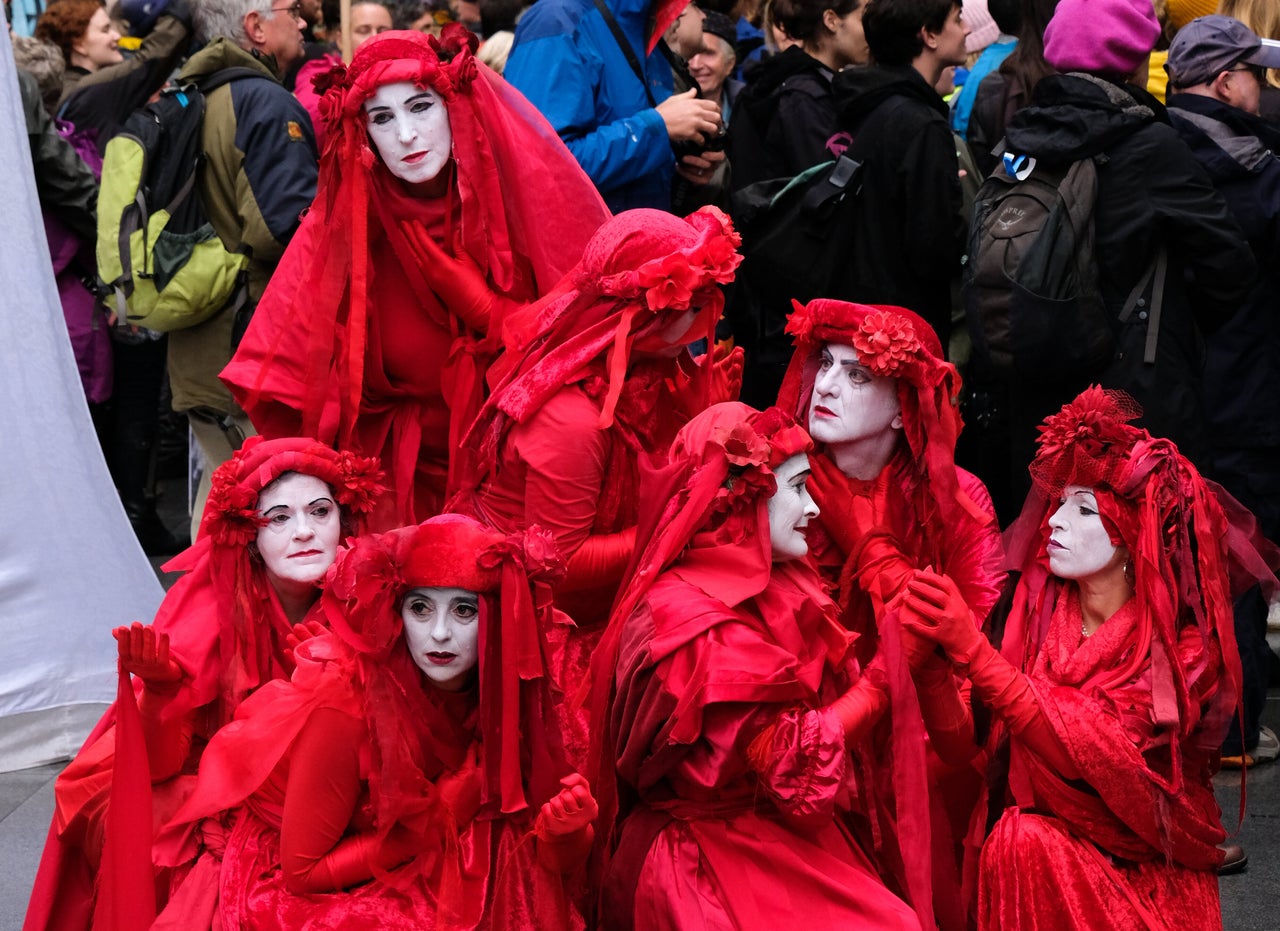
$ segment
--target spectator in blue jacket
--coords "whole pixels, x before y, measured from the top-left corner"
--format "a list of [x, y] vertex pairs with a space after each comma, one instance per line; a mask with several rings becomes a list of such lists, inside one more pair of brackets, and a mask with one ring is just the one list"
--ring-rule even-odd
[[[690, 143], [694, 149], [719, 132], [720, 116], [716, 103], [698, 98], [696, 88], [674, 95], [672, 67], [657, 41], [688, 4], [688, 0], [539, 0], [520, 21], [504, 76], [539, 109], [560, 135], [614, 212], [639, 207], [671, 209], [671, 184], [678, 165], [673, 144]], [[695, 157], [680, 168], [681, 174], [695, 182], [708, 180], [713, 170]]]

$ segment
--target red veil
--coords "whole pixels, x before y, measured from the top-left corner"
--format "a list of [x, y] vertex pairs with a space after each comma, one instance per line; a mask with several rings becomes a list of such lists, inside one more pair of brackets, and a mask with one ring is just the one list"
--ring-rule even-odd
[[[499, 320], [471, 316], [450, 288], [451, 272], [442, 271], [440, 252], [478, 272], [495, 295], [520, 304], [546, 292], [577, 262], [590, 236], [608, 215], [601, 198], [554, 131], [524, 98], [473, 57], [475, 37], [460, 27], [446, 29], [440, 41], [417, 32], [387, 32], [362, 45], [349, 68], [338, 67], [323, 79], [322, 113], [329, 128], [316, 199], [279, 265], [239, 349], [221, 376], [264, 435], [303, 434], [356, 450], [358, 434], [380, 455], [385, 441], [393, 448], [388, 466], [402, 516], [409, 516], [413, 472], [423, 441], [438, 442], [448, 420], [451, 451], [482, 401], [484, 368], [495, 350]], [[453, 140], [452, 182], [443, 198], [410, 197], [379, 161], [364, 128], [363, 104], [380, 85], [405, 81], [436, 90], [447, 105]], [[366, 361], [379, 359], [371, 326], [381, 317], [396, 321], [424, 319], [422, 326], [439, 335], [423, 355], [424, 371], [409, 384], [385, 384], [386, 373], [366, 370]], [[396, 416], [376, 407], [413, 406], [426, 396], [441, 396], [437, 423], [419, 414]], [[357, 432], [357, 418], [384, 415], [376, 437]], [[370, 305], [379, 274], [396, 285], [378, 292], [379, 307]], [[445, 466], [440, 464], [436, 496], [443, 496]]]

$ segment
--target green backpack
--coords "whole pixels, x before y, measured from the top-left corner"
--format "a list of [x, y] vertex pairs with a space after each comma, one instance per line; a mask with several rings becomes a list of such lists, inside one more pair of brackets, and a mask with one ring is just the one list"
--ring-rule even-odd
[[211, 225], [197, 190], [198, 171], [204, 156], [200, 140], [207, 92], [240, 78], [270, 78], [251, 68], [228, 68], [198, 83], [165, 90], [158, 100], [134, 112], [106, 146], [98, 204], [97, 273], [105, 292], [114, 294], [114, 308], [120, 321], [162, 332], [198, 325], [226, 308], [236, 313], [247, 301], [248, 252], [228, 252]]

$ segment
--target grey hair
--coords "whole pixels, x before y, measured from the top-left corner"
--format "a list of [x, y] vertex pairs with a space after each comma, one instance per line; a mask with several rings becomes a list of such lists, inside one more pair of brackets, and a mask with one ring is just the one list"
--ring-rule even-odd
[[12, 39], [13, 53], [16, 66], [30, 73], [36, 80], [44, 106], [51, 114], [55, 112], [61, 95], [66, 63], [60, 48], [52, 43], [29, 36], [13, 35]]
[[244, 26], [244, 18], [249, 12], [258, 11], [267, 21], [276, 14], [272, 11], [273, 0], [193, 0], [192, 11], [197, 41], [203, 44], [219, 38], [226, 38], [239, 45], [248, 45], [248, 38]]

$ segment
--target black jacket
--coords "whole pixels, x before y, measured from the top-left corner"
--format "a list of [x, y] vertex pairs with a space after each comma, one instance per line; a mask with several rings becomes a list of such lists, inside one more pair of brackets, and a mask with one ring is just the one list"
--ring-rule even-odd
[[23, 69], [17, 69], [18, 83], [32, 158], [38, 196], [42, 207], [47, 209], [83, 240], [92, 244], [96, 237], [96, 205], [99, 187], [93, 173], [84, 163], [72, 144], [61, 136], [43, 104], [36, 79]]
[[[1016, 112], [1005, 131], [1009, 149], [1054, 164], [1099, 155], [1095, 246], [1104, 298], [1117, 318], [1130, 291], [1147, 270], [1160, 245], [1167, 247], [1169, 262], [1155, 364], [1142, 362], [1147, 332], [1147, 311], [1136, 312], [1125, 327], [1118, 327], [1118, 356], [1099, 379], [1104, 386], [1125, 389], [1144, 406], [1143, 425], [1157, 435], [1171, 437], [1192, 458], [1204, 461], [1207, 450], [1202, 399], [1203, 352], [1202, 333], [1222, 326], [1249, 292], [1256, 277], [1256, 264], [1226, 203], [1168, 121], [1163, 106], [1143, 90], [1080, 74], [1050, 75], [1038, 83], [1032, 105]], [[1080, 384], [1060, 386], [1059, 399], [1068, 400], [1089, 381], [1083, 374]]]
[[835, 111], [832, 99], [832, 72], [800, 48], [794, 46], [758, 64], [752, 71], [751, 81], [737, 97], [729, 130], [727, 152], [733, 168], [732, 187], [736, 190], [756, 182], [794, 176], [833, 157], [826, 144], [835, 132]]
[[[1224, 198], [1246, 236], [1261, 273], [1260, 280], [1228, 323], [1207, 337], [1205, 401], [1213, 444], [1256, 448], [1280, 446], [1280, 155], [1280, 130], [1265, 121], [1226, 104], [1204, 96], [1181, 94], [1169, 98], [1168, 112], [1173, 125]], [[1273, 464], [1280, 475], [1280, 458]]]
[[858, 286], [857, 299], [866, 303], [896, 304], [916, 311], [933, 326], [944, 346], [949, 343], [952, 279], [958, 277], [965, 235], [955, 142], [951, 133], [946, 104], [913, 68], [845, 68], [833, 81], [838, 127], [854, 137], [848, 154], [864, 164], [851, 249], [853, 270]]

